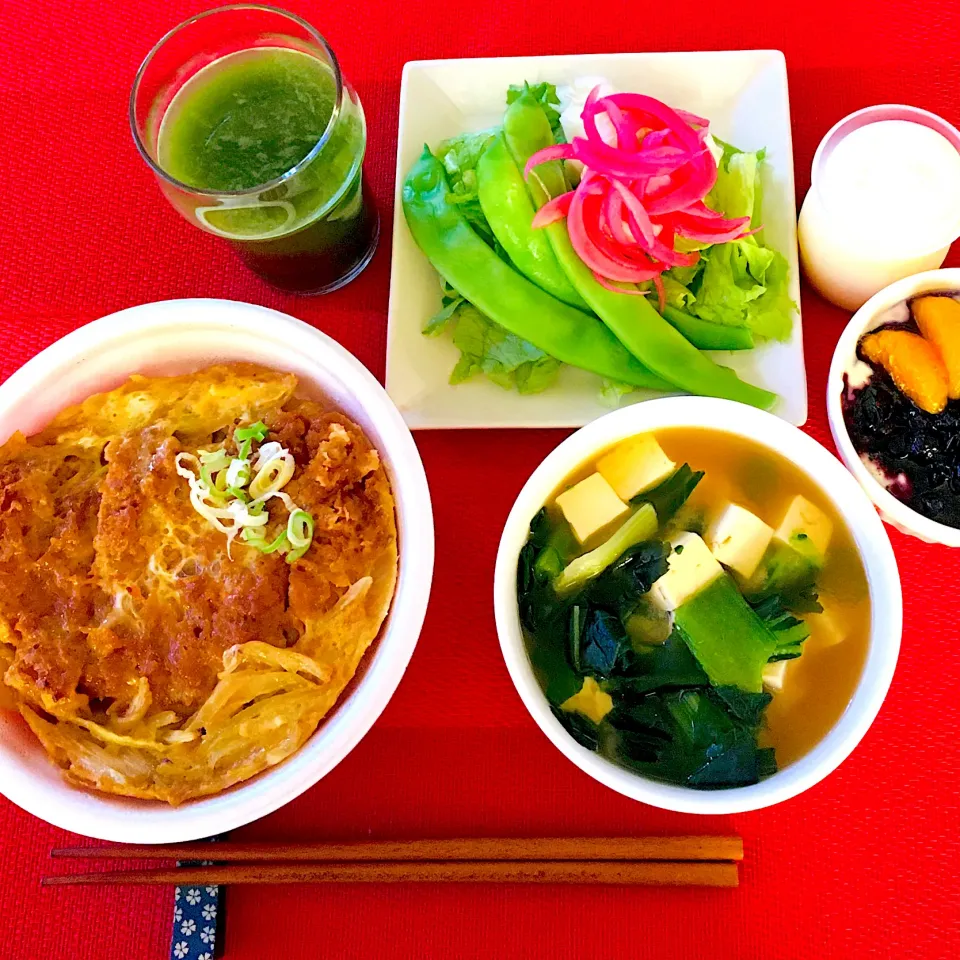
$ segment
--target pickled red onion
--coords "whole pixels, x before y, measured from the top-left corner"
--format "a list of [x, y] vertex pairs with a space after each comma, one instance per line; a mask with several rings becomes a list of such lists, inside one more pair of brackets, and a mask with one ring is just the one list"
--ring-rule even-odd
[[[634, 283], [647, 282], [664, 269], [663, 265], [656, 266], [651, 263], [647, 268], [621, 255], [611, 256], [612, 241], [605, 243], [600, 230], [598, 213], [601, 198], [586, 194], [578, 189], [574, 194], [567, 217], [567, 224], [571, 243], [580, 258], [594, 271], [611, 280]], [[585, 208], [588, 201], [590, 206], [585, 212]], [[594, 229], [588, 227], [589, 222]]]
[[528, 177], [533, 169], [540, 164], [551, 161], [565, 159], [574, 159], [573, 144], [556, 144], [542, 149], [530, 157], [524, 168], [524, 177]]
[[567, 193], [562, 193], [557, 197], [547, 201], [536, 213], [533, 219], [533, 229], [538, 230], [542, 227], [549, 227], [551, 223], [555, 223], [565, 217], [570, 210], [570, 201], [574, 199], [572, 190]]
[[665, 288], [661, 276], [658, 275], [652, 279], [658, 295], [658, 308], [661, 313], [663, 312], [665, 305]]
[[665, 128], [676, 134], [680, 141], [694, 149], [699, 145], [699, 134], [678, 113], [666, 104], [650, 96], [634, 93], [616, 93], [596, 102], [601, 103], [608, 102], [622, 110], [632, 112], [653, 130]]
[[[525, 166], [525, 177], [540, 163], [557, 160], [576, 160], [583, 164], [583, 176], [577, 189], [551, 199], [536, 215], [533, 226], [543, 228], [565, 217], [573, 248], [605, 287], [627, 293], [642, 293], [614, 286], [619, 283], [655, 282], [662, 309], [665, 293], [660, 275], [670, 267], [695, 264], [700, 254], [675, 250], [675, 237], [708, 243], [721, 243], [748, 235], [749, 218], [728, 219], [703, 202], [717, 180], [718, 166], [706, 144], [710, 122], [687, 111], [675, 110], [653, 97], [628, 92], [601, 97], [599, 85], [588, 96], [582, 114], [586, 137], [575, 137], [571, 143], [550, 146], [533, 155]], [[601, 133], [597, 121], [602, 118], [606, 129]]]
[[532, 222], [533, 229], [543, 228], [567, 216], [574, 193], [573, 190], [552, 199], [537, 211]]
[[616, 176], [629, 179], [668, 175], [683, 166], [692, 162], [696, 158], [683, 149], [675, 147], [661, 147], [651, 151], [632, 153], [601, 143], [591, 143], [581, 138], [575, 138], [572, 144], [573, 157], [590, 169], [608, 176]]
[[723, 219], [723, 214], [710, 208], [702, 201], [699, 201], [686, 208], [686, 212], [702, 217], [712, 219]]
[[670, 215], [670, 224], [676, 233], [693, 240], [714, 243], [722, 243], [745, 236], [744, 229], [751, 222], [749, 217], [738, 218], [729, 220], [721, 218], [709, 218], [687, 211], [681, 211]]
[[688, 125], [706, 128], [709, 126], [709, 121], [690, 112], [679, 108], [675, 108], [676, 114], [682, 118]]
[[598, 284], [605, 288], [614, 292], [632, 295], [646, 296], [650, 290], [641, 290], [634, 286], [625, 286], [613, 282], [609, 280], [601, 274], [594, 272], [594, 277]]
[[634, 242], [640, 243], [645, 242], [648, 248], [657, 242], [657, 237], [648, 214], [639, 198], [627, 187], [621, 181], [612, 181], [611, 185], [637, 228], [638, 234], [634, 238]]

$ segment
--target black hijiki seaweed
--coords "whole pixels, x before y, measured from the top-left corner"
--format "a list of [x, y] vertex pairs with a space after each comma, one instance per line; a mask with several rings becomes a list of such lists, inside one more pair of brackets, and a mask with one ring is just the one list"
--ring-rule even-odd
[[922, 410], [898, 389], [885, 369], [871, 365], [873, 373], [869, 381], [861, 388], [850, 388], [845, 374], [842, 404], [845, 423], [851, 440], [858, 453], [868, 456], [873, 464], [885, 475], [889, 491], [913, 510], [937, 522], [960, 528], [960, 400], [950, 401], [940, 414], [931, 414]]

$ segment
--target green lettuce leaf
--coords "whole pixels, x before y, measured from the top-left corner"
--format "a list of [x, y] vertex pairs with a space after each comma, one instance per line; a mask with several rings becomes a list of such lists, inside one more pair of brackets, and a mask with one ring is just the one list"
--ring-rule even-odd
[[[789, 268], [786, 260], [779, 252], [760, 247], [756, 243], [750, 244], [746, 241], [737, 241], [746, 247], [744, 253], [748, 262], [749, 272], [763, 284], [765, 292], [759, 297], [749, 302], [747, 308], [747, 325], [756, 335], [769, 339], [786, 340], [790, 338], [796, 306], [788, 291]], [[759, 259], [757, 251], [772, 255], [764, 265]]]
[[501, 256], [505, 256], [488, 223], [479, 202], [476, 168], [481, 155], [498, 130], [487, 130], [479, 133], [466, 133], [442, 142], [434, 153], [445, 168], [451, 190], [449, 202], [455, 203], [477, 233]]
[[442, 293], [441, 310], [427, 320], [422, 329], [423, 336], [435, 336], [442, 332], [455, 315], [460, 306], [467, 302], [458, 292], [445, 281], [441, 279]]
[[612, 409], [617, 408], [624, 397], [638, 390], [634, 385], [624, 383], [617, 381], [603, 378], [599, 395], [599, 399], [602, 404]]
[[707, 198], [707, 205], [731, 219], [747, 216], [751, 217], [751, 226], [755, 226], [754, 217], [759, 214], [760, 186], [760, 168], [765, 156], [765, 151], [744, 152], [720, 140], [715, 140], [724, 152], [718, 164], [717, 181]]
[[555, 143], [566, 143], [566, 137], [560, 123], [560, 112], [556, 107], [561, 103], [555, 85], [547, 82], [543, 82], [531, 85], [525, 81], [522, 85], [518, 84], [512, 85], [508, 88], [506, 102], [508, 106], [521, 96], [525, 90], [529, 90], [533, 97], [540, 103], [549, 122], [554, 136]]
[[451, 331], [454, 345], [460, 350], [461, 356], [451, 374], [449, 383], [458, 384], [480, 373], [504, 389], [515, 389], [522, 394], [540, 393], [554, 383], [561, 365], [559, 361], [525, 340], [516, 336], [491, 320], [445, 283], [441, 310], [424, 325], [423, 334], [434, 337], [446, 329]]
[[785, 340], [790, 336], [795, 306], [788, 293], [788, 266], [784, 257], [776, 251], [760, 246], [752, 236], [743, 239], [713, 246], [703, 254], [705, 264], [696, 293], [696, 300], [688, 309], [701, 319], [732, 326], [745, 326], [760, 337]]
[[663, 280], [665, 303], [678, 309], [686, 309], [695, 302], [696, 297], [687, 285], [690, 281], [685, 282], [675, 271], [681, 268], [674, 268], [662, 276]]
[[666, 302], [709, 322], [750, 329], [755, 335], [768, 339], [789, 340], [796, 306], [788, 293], [789, 268], [785, 258], [778, 252], [765, 246], [760, 232], [762, 199], [761, 174], [765, 151], [745, 152], [717, 139], [723, 153], [718, 163], [718, 179], [707, 199], [708, 205], [729, 218], [750, 217], [752, 229], [759, 231], [740, 240], [702, 248], [700, 262], [692, 268], [674, 268], [664, 275]]

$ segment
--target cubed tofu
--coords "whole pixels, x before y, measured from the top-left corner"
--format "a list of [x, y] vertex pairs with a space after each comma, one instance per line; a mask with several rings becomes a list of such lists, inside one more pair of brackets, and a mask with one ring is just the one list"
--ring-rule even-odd
[[806, 555], [812, 554], [822, 562], [832, 537], [833, 525], [831, 519], [805, 497], [797, 495], [791, 502], [775, 534], [777, 538], [789, 544], [799, 552]]
[[651, 601], [663, 610], [672, 612], [723, 573], [723, 569], [700, 536], [691, 532], [683, 532], [670, 541], [672, 550], [668, 560], [668, 571], [653, 584], [650, 593]]
[[828, 647], [836, 645], [844, 641], [849, 633], [839, 614], [828, 604], [821, 600], [823, 612], [805, 615], [805, 619], [811, 630], [811, 641], [818, 647]]
[[600, 723], [613, 706], [612, 697], [600, 688], [594, 677], [588, 675], [584, 680], [580, 691], [569, 698], [561, 704], [561, 709], [566, 712], [577, 712], [591, 720], [596, 724]]
[[600, 459], [597, 464], [598, 471], [609, 483], [619, 497], [627, 501], [633, 497], [654, 487], [673, 473], [677, 465], [668, 458], [652, 434], [644, 434], [623, 441]]
[[594, 473], [561, 494], [556, 498], [556, 502], [580, 543], [586, 542], [593, 534], [629, 513], [629, 506], [618, 496], [606, 479], [598, 473]]
[[773, 536], [773, 529], [756, 515], [738, 504], [728, 503], [714, 518], [707, 531], [706, 542], [713, 555], [719, 562], [744, 578], [749, 579], [756, 570]]
[[770, 692], [776, 693], [783, 690], [787, 666], [790, 661], [786, 660], [782, 660], [769, 663], [763, 668], [762, 675], [764, 688]]

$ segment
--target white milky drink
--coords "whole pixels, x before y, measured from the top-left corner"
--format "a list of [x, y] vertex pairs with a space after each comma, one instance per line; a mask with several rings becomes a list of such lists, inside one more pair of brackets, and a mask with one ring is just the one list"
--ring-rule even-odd
[[[899, 278], [941, 266], [952, 241], [960, 234], [960, 133], [940, 118], [909, 107], [876, 107], [851, 115], [831, 130], [818, 149], [813, 166], [812, 185], [800, 213], [799, 234], [802, 261], [807, 277], [828, 300], [854, 310], [876, 292]], [[876, 121], [862, 115], [876, 111]], [[908, 119], [912, 114], [924, 122]]]

